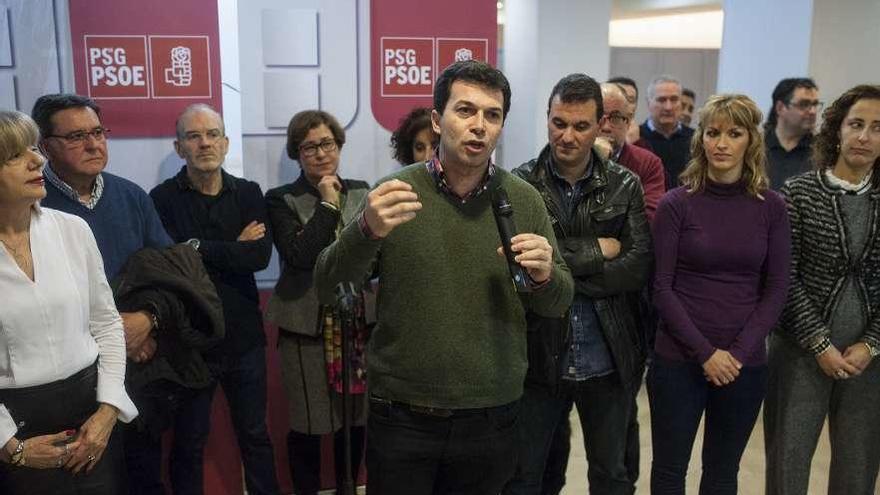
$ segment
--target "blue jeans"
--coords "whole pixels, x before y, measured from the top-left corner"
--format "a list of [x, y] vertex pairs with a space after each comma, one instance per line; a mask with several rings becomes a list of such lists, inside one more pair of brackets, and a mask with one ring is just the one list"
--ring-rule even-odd
[[367, 429], [366, 459], [368, 474], [367, 495], [480, 495], [497, 494], [506, 481], [512, 476], [516, 459], [516, 437], [519, 402], [495, 407], [458, 411], [449, 418], [415, 412], [401, 405], [379, 403], [371, 398]]
[[653, 454], [651, 478], [651, 495], [684, 495], [686, 475], [694, 441], [701, 417], [706, 413], [702, 456], [703, 470], [700, 488], [700, 495], [736, 495], [739, 463], [755, 423], [767, 386], [767, 366], [742, 367], [739, 377], [731, 384], [717, 388], [706, 380], [701, 366], [695, 363], [669, 361], [655, 356], [648, 374], [647, 385], [651, 411]]
[[[241, 453], [248, 493], [252, 495], [279, 494], [279, 489], [276, 477], [274, 456], [266, 425], [266, 402], [267, 394], [265, 348], [257, 347], [240, 356], [234, 357], [219, 379], [229, 404], [233, 426]], [[203, 494], [203, 452], [210, 429], [210, 416], [215, 387], [211, 386], [200, 392], [180, 408], [174, 424], [175, 439], [171, 454], [171, 481], [175, 495]]]
[[543, 389], [527, 387], [522, 400], [521, 421], [518, 441], [519, 461], [514, 478], [508, 482], [503, 491], [503, 495], [539, 495], [543, 492], [542, 482], [544, 478], [545, 466], [556, 429], [564, 426], [573, 405], [577, 406], [584, 435], [584, 445], [587, 456], [590, 493], [604, 495], [633, 494], [634, 487], [628, 476], [625, 461], [630, 414], [632, 406], [632, 391], [620, 383], [617, 374], [613, 374], [574, 383], [564, 383], [558, 395]]

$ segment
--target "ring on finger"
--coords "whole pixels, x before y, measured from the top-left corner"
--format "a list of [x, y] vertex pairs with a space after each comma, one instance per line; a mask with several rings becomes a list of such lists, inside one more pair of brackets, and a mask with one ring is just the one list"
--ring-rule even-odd
[[56, 467], [60, 468], [61, 467], [63, 466], [64, 462], [64, 457], [60, 455], [56, 462]]
[[90, 454], [87, 456], [87, 460], [90, 462], [95, 462], [96, 458], [94, 455]]
[[848, 377], [848, 373], [845, 370], [839, 369], [836, 372], [836, 376], [839, 378], [846, 378]]

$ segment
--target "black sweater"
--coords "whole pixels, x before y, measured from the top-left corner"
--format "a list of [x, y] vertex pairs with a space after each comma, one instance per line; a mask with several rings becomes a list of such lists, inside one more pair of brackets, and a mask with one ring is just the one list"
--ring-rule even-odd
[[[271, 256], [272, 241], [262, 193], [259, 184], [232, 176], [221, 170], [223, 183], [218, 196], [206, 196], [194, 189], [183, 168], [176, 176], [165, 181], [150, 192], [161, 220], [170, 237], [178, 243], [194, 238], [200, 241], [199, 253], [223, 303], [226, 331], [225, 351], [234, 355], [240, 355], [266, 342], [254, 273], [267, 267]], [[236, 241], [244, 227], [254, 220], [266, 224], [266, 236], [255, 241]]]

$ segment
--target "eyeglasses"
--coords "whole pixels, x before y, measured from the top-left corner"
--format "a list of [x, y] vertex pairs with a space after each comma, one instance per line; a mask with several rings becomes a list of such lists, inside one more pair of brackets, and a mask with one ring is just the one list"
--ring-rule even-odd
[[62, 139], [70, 147], [78, 147], [83, 145], [89, 137], [93, 138], [98, 142], [103, 142], [110, 132], [110, 129], [102, 127], [97, 127], [89, 131], [74, 131], [64, 135], [47, 135], [46, 138], [55, 138]]
[[786, 105], [795, 108], [801, 111], [807, 111], [811, 109], [815, 108], [817, 112], [822, 110], [824, 107], [824, 102], [817, 100], [800, 100], [796, 102], [790, 102]]
[[337, 148], [337, 144], [335, 140], [328, 139], [317, 143], [312, 143], [300, 145], [299, 149], [301, 157], [311, 157], [316, 155], [319, 148], [326, 153], [334, 152]]
[[192, 143], [196, 143], [204, 139], [209, 143], [213, 143], [223, 137], [223, 132], [218, 129], [209, 129], [205, 134], [198, 132], [194, 131], [190, 132], [186, 132], [183, 137], [185, 141]]
[[616, 111], [609, 114], [604, 114], [603, 118], [609, 121], [612, 125], [617, 126], [627, 125], [630, 121], [630, 117], [624, 115]]

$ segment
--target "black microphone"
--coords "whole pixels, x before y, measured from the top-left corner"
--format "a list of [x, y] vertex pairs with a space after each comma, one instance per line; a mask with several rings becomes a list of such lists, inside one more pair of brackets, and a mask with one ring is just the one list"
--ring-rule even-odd
[[515, 288], [518, 293], [527, 293], [532, 291], [530, 283], [530, 278], [525, 268], [515, 261], [515, 254], [511, 248], [511, 238], [516, 235], [517, 231], [513, 217], [513, 209], [511, 205], [507, 194], [504, 188], [498, 186], [493, 190], [492, 197], [492, 206], [494, 215], [511, 276]]

